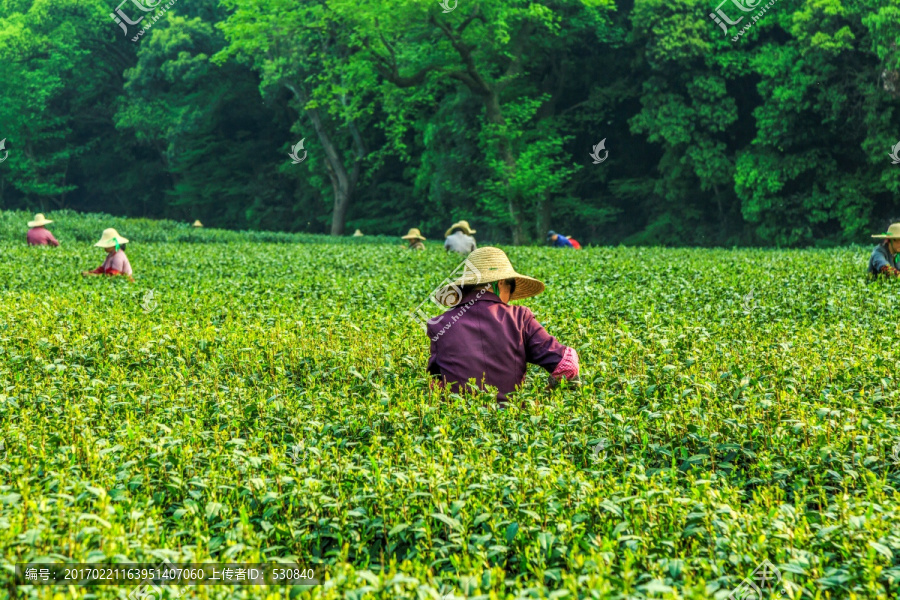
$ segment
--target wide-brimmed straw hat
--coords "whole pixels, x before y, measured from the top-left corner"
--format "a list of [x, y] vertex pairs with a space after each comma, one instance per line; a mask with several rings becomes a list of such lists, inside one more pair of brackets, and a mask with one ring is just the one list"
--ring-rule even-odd
[[466, 259], [463, 276], [439, 291], [437, 297], [445, 306], [454, 306], [460, 299], [457, 289], [462, 286], [484, 284], [513, 278], [516, 282], [515, 289], [509, 299], [514, 300], [536, 296], [544, 291], [545, 287], [543, 282], [516, 272], [506, 254], [501, 249], [493, 247], [481, 247], [470, 253]]
[[364, 236], [360, 229], [356, 229], [353, 235], [353, 237], [360, 237]]
[[113, 228], [107, 228], [102, 233], [101, 239], [94, 245], [96, 247], [107, 248], [128, 243], [129, 240], [123, 237]]
[[28, 227], [31, 228], [42, 226], [54, 222], [51, 220], [46, 219], [44, 213], [37, 213], [34, 218], [34, 220], [27, 223]]
[[886, 234], [880, 234], [872, 235], [871, 238], [884, 239], [900, 239], [900, 223], [894, 223], [890, 225]]
[[423, 235], [422, 237], [420, 230], [416, 228], [411, 228], [406, 236], [401, 236], [401, 239], [409, 240], [413, 239], [417, 239], [421, 241], [427, 240]]
[[199, 221], [201, 220], [195, 220], [195, 222], [191, 225], [194, 227], [203, 227], [203, 224]]
[[448, 237], [455, 229], [459, 229], [463, 231], [466, 235], [470, 235], [476, 233], [476, 230], [470, 228], [469, 224], [466, 220], [462, 220], [453, 224], [445, 233], [445, 237]]

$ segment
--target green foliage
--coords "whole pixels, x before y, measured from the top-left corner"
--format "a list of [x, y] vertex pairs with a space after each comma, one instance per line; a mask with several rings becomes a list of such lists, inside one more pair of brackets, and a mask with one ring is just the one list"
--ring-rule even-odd
[[[798, 246], [857, 242], [899, 217], [900, 170], [887, 156], [900, 135], [900, 6], [888, 0], [779, 0], [724, 31], [708, 16], [716, 7], [709, 0], [498, 0], [460, 1], [447, 13], [436, 0], [180, 0], [140, 36], [136, 25], [125, 35], [109, 17], [112, 6], [98, 0], [0, 0], [0, 134], [11, 154], [0, 166], [0, 209], [63, 209], [204, 222], [225, 228], [342, 234], [355, 228], [394, 236], [415, 225], [436, 239], [452, 221], [465, 217], [478, 229], [480, 241], [539, 243], [550, 227], [587, 243]], [[302, 138], [309, 156], [302, 164], [291, 164], [287, 151]], [[610, 159], [595, 166], [587, 154], [602, 139]]]
[[[103, 230], [110, 227], [114, 228], [130, 240], [129, 248], [136, 244], [170, 242], [177, 243], [222, 244], [240, 242], [289, 244], [298, 243], [363, 244], [384, 243], [393, 239], [375, 235], [360, 237], [324, 238], [320, 235], [269, 231], [234, 231], [210, 228], [194, 228], [191, 223], [162, 220], [123, 218], [100, 213], [80, 214], [70, 210], [47, 212], [47, 218], [55, 221], [47, 227], [62, 244], [98, 241]], [[0, 215], [0, 240], [17, 244], [24, 241], [28, 223], [34, 215], [23, 211], [2, 211]]]
[[[436, 249], [410, 254], [394, 241], [380, 245], [260, 244], [230, 232], [194, 231], [227, 243], [184, 244], [177, 224], [113, 219], [104, 215], [56, 215], [61, 248], [28, 248], [20, 238], [22, 214], [4, 213], [0, 226], [0, 474], [0, 532], [5, 566], [42, 557], [74, 561], [191, 561], [292, 559], [325, 575], [327, 586], [299, 592], [300, 597], [369, 599], [462, 597], [477, 598], [724, 598], [765, 558], [780, 568], [789, 598], [892, 598], [898, 596], [898, 406], [896, 326], [889, 318], [897, 289], [890, 283], [865, 284], [862, 272], [868, 249], [755, 251], [595, 248], [574, 252], [509, 247], [515, 268], [546, 281], [547, 291], [526, 302], [549, 332], [580, 351], [583, 387], [545, 392], [546, 373], [534, 368], [508, 411], [497, 411], [489, 396], [443, 398], [426, 385], [427, 338], [405, 317], [459, 260]], [[76, 236], [112, 224], [135, 241], [128, 249], [137, 282], [77, 276], [99, 262], [102, 252]], [[284, 589], [202, 587], [204, 597], [281, 598]], [[89, 597], [120, 598], [130, 590], [101, 585]], [[46, 588], [22, 589], [24, 597], [45, 597]]]

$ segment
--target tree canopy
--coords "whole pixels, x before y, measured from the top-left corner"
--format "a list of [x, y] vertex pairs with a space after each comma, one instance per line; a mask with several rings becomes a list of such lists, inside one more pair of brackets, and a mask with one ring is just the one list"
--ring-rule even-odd
[[[468, 219], [486, 241], [538, 243], [550, 228], [599, 244], [795, 245], [858, 242], [900, 217], [900, 166], [888, 156], [900, 137], [900, 6], [893, 0], [734, 0], [717, 4], [692, 0], [258, 0], [108, 0], [0, 0], [0, 136], [10, 154], [0, 165], [0, 208], [48, 211], [70, 209], [193, 221], [221, 227], [343, 234], [349, 229], [397, 236], [414, 226], [437, 238], [453, 220]], [[308, 156], [298, 164], [287, 155], [301, 139]], [[606, 158], [598, 163], [590, 153], [602, 140]]]

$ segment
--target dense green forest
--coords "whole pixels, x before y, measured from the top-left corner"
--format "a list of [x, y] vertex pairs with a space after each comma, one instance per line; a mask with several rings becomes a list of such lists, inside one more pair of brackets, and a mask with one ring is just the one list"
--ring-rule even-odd
[[216, 227], [342, 234], [361, 228], [365, 233], [399, 235], [414, 226], [436, 239], [454, 219], [469, 219], [482, 241], [525, 243], [540, 241], [549, 227], [597, 244], [801, 245], [858, 242], [900, 216], [900, 167], [890, 156], [900, 140], [900, 7], [898, 0], [667, 0], [207, 0], [0, 0], [0, 191], [0, 208], [50, 212], [67, 209], [151, 218], [198, 219]]

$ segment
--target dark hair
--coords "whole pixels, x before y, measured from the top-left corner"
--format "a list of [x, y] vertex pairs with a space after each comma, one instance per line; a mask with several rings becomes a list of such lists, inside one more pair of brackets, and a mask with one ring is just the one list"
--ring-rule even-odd
[[464, 296], [475, 290], [483, 288], [485, 284], [475, 284], [473, 285], [465, 285], [460, 287], [461, 292], [462, 296]]
[[[461, 292], [463, 296], [464, 296], [473, 291], [482, 288], [486, 285], [492, 285], [490, 284], [474, 284], [472, 285], [467, 285], [461, 286]], [[510, 287], [510, 294], [514, 293], [516, 286], [516, 278], [511, 278], [504, 280]]]

